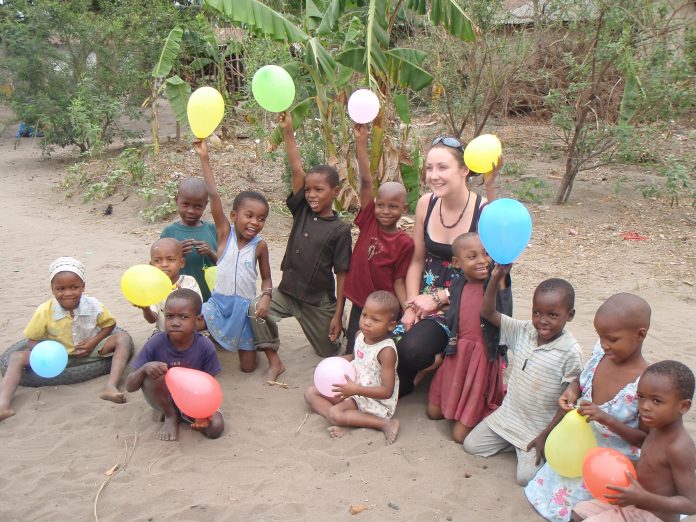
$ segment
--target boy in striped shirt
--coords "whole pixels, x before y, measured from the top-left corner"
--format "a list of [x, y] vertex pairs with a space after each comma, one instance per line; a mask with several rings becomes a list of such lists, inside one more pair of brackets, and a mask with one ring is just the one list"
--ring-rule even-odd
[[582, 368], [580, 345], [564, 326], [574, 318], [574, 288], [564, 279], [549, 279], [539, 284], [534, 293], [532, 309], [532, 320], [525, 321], [514, 319], [498, 312], [495, 307], [495, 295], [501, 280], [509, 273], [511, 265], [496, 265], [485, 294], [480, 315], [500, 329], [500, 344], [509, 346], [513, 353], [512, 367], [506, 396], [501, 406], [475, 427], [464, 441], [464, 450], [471, 454], [486, 457], [515, 448], [517, 456], [516, 482], [523, 487], [532, 479], [543, 462], [540, 452], [542, 448], [537, 442], [542, 440], [540, 435], [558, 412], [558, 398], [568, 384], [578, 376]]

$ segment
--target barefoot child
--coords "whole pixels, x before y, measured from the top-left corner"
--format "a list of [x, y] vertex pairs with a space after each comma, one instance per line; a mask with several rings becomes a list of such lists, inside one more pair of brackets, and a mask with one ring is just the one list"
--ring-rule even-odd
[[[483, 247], [477, 233], [471, 232], [458, 236], [452, 244], [453, 256], [451, 264], [463, 272], [463, 276], [454, 279], [450, 287], [450, 306], [447, 312], [447, 325], [453, 334], [445, 351], [444, 361], [437, 371], [430, 385], [427, 413], [429, 418], [436, 420], [445, 419], [454, 420], [451, 439], [461, 444], [473, 428], [500, 405], [504, 396], [503, 376], [504, 358], [507, 347], [499, 346], [500, 336], [498, 329], [481, 319], [480, 314], [485, 289], [488, 282], [492, 261]], [[505, 288], [498, 291], [496, 302], [498, 309], [507, 315], [512, 314], [512, 295], [508, 277]]]
[[661, 361], [646, 368], [638, 384], [638, 405], [641, 423], [648, 428], [649, 432], [642, 445], [640, 458], [636, 467], [637, 478], [629, 475], [630, 485], [626, 487], [607, 486], [617, 493], [605, 495], [612, 504], [602, 503], [596, 500], [581, 502], [574, 507], [574, 520], [584, 520], [598, 522], [622, 521], [669, 522], [680, 520], [680, 514], [696, 515], [696, 448], [683, 423], [683, 416], [690, 408], [694, 392], [694, 375], [688, 367], [678, 361]]
[[508, 346], [513, 354], [512, 367], [506, 395], [500, 407], [475, 427], [465, 439], [463, 447], [470, 454], [487, 457], [514, 447], [517, 457], [516, 482], [524, 487], [538, 470], [541, 451], [538, 436], [547, 426], [558, 410], [558, 398], [568, 384], [578, 376], [582, 367], [580, 347], [574, 337], [564, 327], [574, 316], [574, 289], [567, 281], [560, 279], [549, 279], [538, 285], [533, 296], [532, 321], [521, 321], [500, 313], [495, 308], [495, 295], [501, 281], [509, 272], [511, 265], [496, 265], [485, 293], [481, 309], [481, 316], [500, 329], [500, 343]]
[[360, 230], [351, 258], [351, 265], [345, 280], [345, 295], [352, 303], [346, 335], [347, 342], [346, 353], [352, 353], [356, 335], [359, 329], [359, 321], [364, 303], [368, 295], [377, 290], [384, 290], [395, 294], [399, 300], [402, 309], [406, 309], [406, 299], [405, 276], [410, 263], [414, 248], [414, 243], [410, 236], [396, 227], [397, 223], [407, 207], [407, 193], [403, 185], [396, 182], [389, 182], [382, 184], [374, 198], [372, 177], [370, 172], [367, 145], [367, 126], [356, 123], [355, 130], [356, 153], [360, 177], [360, 194], [361, 208], [354, 221]]
[[[157, 240], [152, 244], [150, 252], [150, 264], [162, 270], [170, 279], [173, 285], [179, 288], [187, 288], [192, 290], [201, 295], [201, 291], [197, 282], [193, 276], [179, 274], [185, 265], [185, 260], [181, 243], [177, 240], [172, 238], [162, 238]], [[160, 303], [155, 305], [142, 307], [143, 315], [146, 321], [151, 324], [156, 323], [156, 327], [159, 332], [164, 331], [164, 309], [166, 299]]]
[[170, 294], [165, 303], [165, 330], [149, 338], [131, 364], [133, 371], [126, 380], [126, 388], [130, 393], [141, 389], [148, 403], [156, 410], [164, 415], [164, 423], [157, 436], [160, 440], [171, 441], [178, 439], [178, 428], [181, 419], [190, 424], [192, 429], [200, 430], [206, 437], [213, 439], [218, 438], [224, 428], [223, 418], [219, 410], [209, 419], [191, 419], [180, 412], [171, 398], [164, 377], [169, 368], [177, 366], [199, 370], [214, 376], [220, 372], [221, 368], [214, 346], [211, 341], [197, 331], [202, 326], [201, 303], [200, 295], [189, 289], [178, 289]]
[[[252, 372], [258, 367], [250, 315], [257, 321], [263, 321], [267, 317], [272, 293], [271, 270], [267, 243], [258, 235], [263, 229], [269, 210], [268, 202], [260, 193], [249, 191], [242, 192], [235, 197], [229, 221], [225, 214], [209, 161], [207, 145], [203, 140], [195, 142], [194, 146], [200, 158], [205, 184], [211, 203], [211, 210], [217, 230], [218, 252], [218, 271], [216, 284], [210, 299], [204, 304], [203, 313], [208, 330], [215, 339], [224, 349], [238, 352], [241, 371]], [[270, 366], [265, 376], [266, 380], [274, 380], [284, 369], [276, 350], [263, 348]], [[262, 295], [256, 302], [253, 315], [248, 313], [251, 302], [257, 294], [257, 265], [261, 276]]]
[[192, 276], [196, 279], [202, 294], [204, 303], [209, 299], [211, 292], [206, 283], [204, 275], [204, 268], [216, 265], [218, 244], [216, 229], [213, 223], [200, 219], [208, 203], [208, 194], [204, 183], [200, 178], [190, 177], [182, 180], [179, 184], [176, 198], [177, 210], [181, 220], [171, 224], [164, 228], [160, 237], [171, 237], [181, 242], [185, 260], [185, 264], [181, 271], [182, 274]]
[[[642, 345], [650, 325], [650, 308], [647, 302], [636, 295], [621, 293], [611, 297], [600, 306], [595, 315], [594, 323], [599, 339], [579, 378], [573, 381], [558, 399], [562, 414], [573, 408], [578, 400], [578, 412], [588, 418], [599, 446], [613, 448], [634, 460], [638, 457], [641, 445], [647, 433], [639, 427], [637, 391], [640, 376], [648, 365], [642, 355]], [[582, 479], [561, 477], [546, 463], [525, 488], [525, 494], [536, 510], [548, 521], [570, 521], [572, 505], [592, 498]], [[547, 436], [560, 419], [559, 414], [541, 435], [543, 445]]]
[[83, 293], [85, 289], [85, 266], [79, 261], [70, 257], [60, 257], [49, 266], [49, 281], [54, 298], [41, 304], [35, 312], [23, 333], [29, 341], [29, 350], [15, 352], [11, 355], [5, 376], [0, 386], [0, 420], [16, 414], [10, 405], [25, 368], [29, 367], [30, 350], [42, 340], [53, 340], [62, 344], [67, 350], [69, 357], [68, 365], [72, 366], [106, 357], [112, 357], [110, 376], [99, 397], [117, 403], [125, 403], [125, 398], [118, 385], [131, 353], [132, 340], [125, 331], [115, 332], [116, 320], [99, 300]]
[[347, 383], [335, 386], [333, 390], [337, 395], [333, 398], [328, 398], [320, 394], [314, 386], [309, 387], [305, 393], [305, 400], [312, 410], [321, 415], [333, 424], [328, 430], [332, 437], [342, 437], [349, 427], [366, 427], [380, 430], [384, 433], [387, 445], [393, 443], [397, 438], [399, 427], [399, 421], [392, 418], [397, 404], [399, 383], [396, 375], [397, 357], [395, 344], [388, 336], [390, 331], [395, 327], [399, 311], [399, 301], [394, 295], [384, 291], [377, 291], [368, 296], [360, 318], [360, 332], [357, 336], [354, 354], [344, 356], [348, 360], [352, 360], [355, 371], [355, 381], [350, 380], [346, 375]]
[[293, 133], [291, 113], [287, 112], [282, 117], [280, 124], [283, 129], [285, 147], [292, 173], [292, 192], [285, 201], [293, 216], [293, 223], [281, 267], [283, 274], [279, 287], [273, 290], [271, 303], [265, 323], [252, 322], [257, 349], [278, 350], [280, 341], [277, 322], [286, 317], [295, 316], [307, 339], [317, 354], [322, 357], [335, 355], [339, 352], [344, 304], [344, 279], [350, 265], [352, 239], [349, 225], [341, 221], [332, 208], [332, 204], [339, 191], [339, 177], [335, 168], [325, 165], [316, 165], [305, 175]]

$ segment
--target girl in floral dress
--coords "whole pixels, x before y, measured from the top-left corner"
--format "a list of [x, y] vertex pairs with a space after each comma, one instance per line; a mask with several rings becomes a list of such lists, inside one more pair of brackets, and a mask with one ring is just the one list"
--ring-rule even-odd
[[[570, 384], [559, 400], [560, 407], [569, 411], [579, 398], [578, 413], [587, 416], [599, 446], [615, 449], [635, 461], [639, 458], [639, 448], [647, 433], [639, 427], [638, 402], [636, 397], [638, 381], [642, 372], [648, 366], [641, 353], [642, 344], [649, 326], [650, 308], [642, 298], [631, 294], [617, 294], [606, 301], [596, 313], [594, 323], [600, 338], [595, 346], [591, 357], [577, 380]], [[532, 506], [546, 519], [552, 521], [568, 521], [571, 517], [573, 507], [576, 503], [593, 498], [580, 478], [569, 478], [560, 476], [546, 463], [525, 488], [525, 493]]]

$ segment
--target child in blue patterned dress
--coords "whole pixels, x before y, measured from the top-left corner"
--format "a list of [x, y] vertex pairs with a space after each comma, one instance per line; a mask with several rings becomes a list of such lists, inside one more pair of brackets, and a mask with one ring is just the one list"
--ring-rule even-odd
[[[545, 438], [564, 413], [573, 408], [578, 400], [578, 412], [586, 417], [592, 428], [599, 446], [613, 448], [634, 460], [638, 459], [641, 445], [648, 433], [639, 426], [638, 400], [636, 396], [639, 378], [647, 366], [642, 354], [642, 345], [649, 329], [651, 310], [647, 302], [634, 294], [620, 293], [611, 297], [600, 306], [595, 315], [594, 323], [599, 339], [590, 358], [578, 379], [570, 383], [559, 399], [560, 412], [540, 436]], [[559, 475], [546, 463], [525, 488], [526, 496], [536, 510], [545, 518], [552, 521], [570, 521], [573, 505], [592, 498], [581, 478], [567, 478]]]
[[[241, 371], [252, 372], [258, 367], [250, 318], [248, 314], [249, 305], [256, 295], [257, 264], [260, 273], [262, 294], [256, 305], [255, 320], [262, 321], [267, 317], [272, 294], [272, 284], [268, 245], [258, 235], [264, 227], [269, 210], [268, 202], [261, 194], [251, 191], [243, 191], [235, 197], [229, 221], [225, 215], [209, 161], [207, 145], [202, 139], [194, 142], [194, 147], [201, 160], [204, 181], [207, 189], [217, 233], [218, 244], [217, 279], [210, 299], [203, 305], [203, 314], [209, 332], [224, 349], [238, 351]], [[266, 375], [266, 380], [274, 380], [282, 371], [283, 367], [277, 351], [264, 350], [269, 362], [269, 369]]]

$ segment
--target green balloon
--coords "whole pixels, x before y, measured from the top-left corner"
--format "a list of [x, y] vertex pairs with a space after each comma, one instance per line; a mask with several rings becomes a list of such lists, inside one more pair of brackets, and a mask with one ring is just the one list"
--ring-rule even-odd
[[295, 95], [295, 88], [293, 80], [289, 73], [281, 67], [274, 65], [268, 65], [259, 69], [254, 75], [252, 81], [252, 92], [254, 97], [261, 107], [270, 112], [281, 112], [286, 110], [292, 105]]

